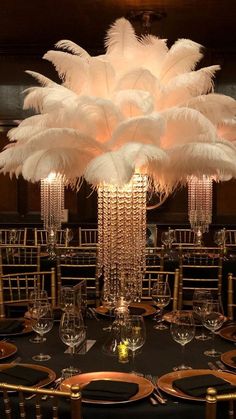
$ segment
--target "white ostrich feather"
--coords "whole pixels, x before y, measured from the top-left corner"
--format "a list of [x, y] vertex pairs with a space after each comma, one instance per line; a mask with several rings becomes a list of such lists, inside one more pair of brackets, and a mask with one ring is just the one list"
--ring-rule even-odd
[[115, 92], [112, 99], [115, 104], [126, 118], [133, 117], [145, 114], [151, 113], [153, 110], [153, 97], [147, 92], [140, 90], [120, 90], [122, 91]]
[[51, 62], [55, 67], [57, 71], [59, 76], [63, 81], [66, 87], [70, 88], [77, 93], [79, 93], [86, 90], [87, 77], [88, 73], [88, 65], [82, 57], [64, 52], [51, 50], [44, 54], [43, 58]]
[[140, 52], [140, 64], [145, 63], [145, 67], [149, 70], [158, 78], [162, 63], [168, 52], [168, 48], [166, 44], [167, 39], [161, 39], [155, 36], [148, 34], [150, 35], [145, 35], [141, 37], [139, 41], [141, 45]]
[[186, 177], [191, 175], [198, 176], [202, 176], [203, 174], [211, 176], [221, 176], [226, 175], [227, 177], [231, 176], [235, 176], [236, 172], [235, 161], [235, 155], [229, 153], [229, 149], [222, 144], [216, 143], [190, 143], [179, 146], [174, 149], [169, 150], [169, 155], [170, 159], [169, 164], [171, 169], [170, 172], [170, 179], [173, 183], [174, 178], [177, 184], [179, 179], [181, 183], [186, 183]]
[[236, 115], [236, 100], [228, 96], [221, 94], [211, 93], [211, 94], [199, 96], [191, 99], [182, 105], [197, 110], [210, 120], [213, 124], [217, 125], [221, 123], [225, 120], [232, 118]]
[[201, 45], [187, 39], [178, 39], [170, 49], [163, 61], [159, 77], [162, 83], [167, 83], [171, 78], [183, 73], [193, 70], [203, 55], [200, 51]]
[[205, 117], [199, 112], [193, 109], [187, 108], [171, 108], [160, 113], [166, 122], [166, 129], [164, 134], [161, 138], [161, 145], [164, 149], [176, 146], [182, 144], [190, 142], [212, 142], [216, 141], [217, 137], [216, 129], [212, 123]]
[[116, 88], [117, 91], [122, 90], [132, 89], [137, 90], [141, 90], [149, 92], [150, 94], [154, 94], [156, 90], [159, 86], [159, 82], [155, 76], [148, 70], [144, 68], [137, 68], [125, 74], [118, 82]]
[[70, 40], [59, 40], [55, 45], [56, 48], [66, 50], [76, 55], [78, 55], [85, 59], [87, 59], [89, 60], [91, 56], [90, 56], [88, 52], [80, 46]]
[[96, 96], [106, 98], [110, 97], [111, 93], [114, 88], [116, 78], [115, 75], [115, 71], [112, 65], [108, 61], [96, 58], [91, 58], [88, 69], [88, 78], [89, 76], [88, 84], [88, 88], [89, 92], [92, 96]]
[[78, 97], [75, 93], [63, 86], [58, 85], [55, 87], [37, 87], [26, 89], [25, 93], [28, 93], [24, 100], [24, 104], [23, 108], [28, 109], [32, 108], [37, 112], [45, 113], [50, 112], [63, 107], [64, 106], [76, 106], [78, 102]]
[[180, 105], [195, 96], [205, 94], [213, 90], [214, 84], [212, 79], [216, 71], [220, 70], [220, 66], [215, 65], [215, 66], [206, 67], [199, 70], [181, 74], [177, 76], [172, 78], [160, 92], [160, 94], [156, 96], [157, 109], [164, 109], [178, 105]]
[[154, 163], [160, 167], [165, 166], [167, 161], [168, 157], [165, 151], [156, 146], [148, 144], [132, 143], [127, 143], [119, 149], [120, 154], [122, 154], [127, 162], [136, 169], [141, 169], [142, 173], [149, 174], [149, 168], [151, 163]]
[[57, 85], [57, 83], [48, 78], [41, 74], [37, 72], [28, 70], [25, 70], [25, 72], [34, 78], [43, 86], [53, 86]]
[[85, 169], [87, 165], [91, 159], [91, 156], [83, 150], [63, 149], [45, 149], [38, 151], [30, 156], [24, 163], [22, 169], [22, 174], [25, 179], [29, 181], [36, 182], [41, 179], [45, 178], [52, 172], [59, 173], [65, 176], [67, 180], [74, 182], [75, 179], [83, 176]]
[[131, 178], [134, 173], [134, 164], [131, 165], [125, 160], [123, 155], [119, 151], [115, 152], [109, 152], [102, 155], [92, 160], [86, 168], [84, 176], [87, 181], [92, 184], [97, 186], [102, 183], [112, 184], [116, 186], [123, 186], [129, 182]]
[[150, 115], [133, 118], [128, 119], [123, 122], [114, 130], [110, 143], [107, 144], [113, 148], [117, 148], [129, 142], [138, 142], [144, 144], [153, 144], [159, 147], [160, 138], [163, 133], [165, 128], [165, 124], [164, 119], [160, 115], [155, 113]]
[[236, 119], [229, 119], [231, 120], [226, 120], [221, 123], [218, 127], [217, 129], [218, 133], [219, 136], [224, 139], [230, 141], [236, 141]]
[[107, 33], [105, 40], [105, 46], [108, 54], [119, 55], [120, 57], [124, 56], [129, 55], [132, 49], [136, 49], [138, 45], [138, 41], [133, 27], [128, 20], [124, 18], [120, 18], [115, 21], [110, 27]]

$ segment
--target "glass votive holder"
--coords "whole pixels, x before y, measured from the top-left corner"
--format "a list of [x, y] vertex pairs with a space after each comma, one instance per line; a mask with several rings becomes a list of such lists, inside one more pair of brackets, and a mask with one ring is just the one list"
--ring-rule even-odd
[[61, 370], [61, 381], [62, 381], [75, 375], [77, 375], [81, 373], [81, 369], [80, 371], [78, 368], [71, 366], [66, 368], [65, 368]]
[[128, 348], [126, 344], [124, 343], [119, 343], [117, 348], [118, 352], [118, 361], [121, 363], [125, 363], [129, 362], [129, 358], [128, 357], [129, 353], [128, 352]]

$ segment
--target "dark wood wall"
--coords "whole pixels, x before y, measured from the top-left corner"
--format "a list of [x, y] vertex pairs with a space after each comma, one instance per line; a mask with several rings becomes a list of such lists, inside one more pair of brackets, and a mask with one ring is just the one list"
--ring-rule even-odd
[[[21, 51], [21, 53], [14, 52], [6, 54], [0, 54], [0, 143], [0, 150], [7, 144], [7, 131], [16, 124], [16, 120], [23, 120], [30, 112], [24, 112], [22, 107], [23, 101], [23, 92], [25, 88], [36, 84], [34, 80], [23, 71], [28, 69], [40, 72], [56, 80], [56, 75], [51, 65], [40, 58], [45, 51], [37, 54]], [[0, 175], [0, 225], [18, 224], [25, 225], [40, 223], [40, 192], [39, 185], [26, 182], [22, 177], [10, 179], [8, 175]], [[70, 189], [66, 190], [65, 206], [69, 211], [69, 224], [85, 224], [96, 223], [97, 215], [96, 192], [92, 192], [88, 184], [84, 183], [78, 193]], [[236, 225], [236, 180], [214, 185], [213, 216], [213, 225]], [[187, 192], [185, 188], [177, 191], [159, 208], [148, 212], [148, 220], [157, 224], [176, 225], [184, 225], [188, 224], [187, 207]], [[226, 56], [222, 53], [210, 51], [208, 55], [208, 63], [221, 64], [223, 70], [217, 75], [216, 84], [216, 91], [236, 97], [236, 53], [231, 53]]]

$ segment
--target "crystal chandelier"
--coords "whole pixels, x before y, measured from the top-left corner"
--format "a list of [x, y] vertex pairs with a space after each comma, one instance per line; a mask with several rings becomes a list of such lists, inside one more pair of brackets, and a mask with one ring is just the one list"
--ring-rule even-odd
[[146, 217], [146, 197], [148, 181], [146, 175], [135, 174], [129, 183], [123, 187], [116, 187], [110, 184], [104, 184], [98, 187], [98, 265], [99, 273], [103, 275], [104, 279], [104, 294], [103, 298], [106, 302], [113, 294], [115, 302], [119, 300], [123, 297], [128, 300], [139, 301], [141, 297], [142, 287], [142, 280], [145, 270]]
[[199, 177], [195, 176], [190, 176], [187, 178], [188, 186], [188, 211], [189, 219], [191, 227], [195, 233], [196, 237], [197, 244], [201, 244], [202, 233], [203, 234], [208, 231], [209, 225], [212, 221], [212, 193], [213, 177], [204, 175]]
[[41, 217], [44, 224], [44, 228], [47, 232], [47, 242], [49, 249], [53, 250], [56, 244], [57, 238], [57, 230], [61, 229], [61, 225], [62, 215], [64, 208], [64, 184], [63, 179], [61, 175], [57, 175], [52, 172], [45, 178], [41, 180]]

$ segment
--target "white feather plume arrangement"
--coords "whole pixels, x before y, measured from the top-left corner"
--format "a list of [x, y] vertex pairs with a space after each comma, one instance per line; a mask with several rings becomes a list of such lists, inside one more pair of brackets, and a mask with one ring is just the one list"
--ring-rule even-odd
[[66, 180], [70, 182], [70, 184], [76, 184], [77, 180], [83, 177], [86, 168], [91, 159], [90, 155], [84, 151], [72, 149], [61, 149], [46, 149], [40, 150], [35, 153], [25, 160], [22, 169], [22, 174], [25, 179], [32, 182], [36, 182], [47, 177], [51, 172], [64, 176]]
[[230, 154], [228, 146], [218, 142], [213, 143], [192, 143], [184, 144], [169, 150], [169, 170], [167, 167], [168, 176], [164, 177], [173, 185], [181, 184], [185, 185], [187, 181], [187, 176], [200, 176], [204, 175], [213, 176], [216, 180], [226, 176], [229, 178], [236, 175], [236, 167], [235, 162], [236, 156], [235, 152]]
[[41, 74], [37, 72], [29, 70], [25, 70], [25, 72], [34, 78], [38, 81], [40, 85], [45, 86], [52, 87], [57, 85], [57, 83], [48, 78]]
[[119, 79], [115, 88], [117, 91], [122, 90], [132, 89], [137, 90], [142, 90], [150, 93], [151, 94], [155, 94], [155, 92], [159, 92], [160, 88], [159, 80], [148, 70], [144, 68], [136, 68], [127, 73], [126, 73]]
[[161, 146], [165, 149], [177, 146], [184, 143], [193, 142], [213, 142], [217, 140], [217, 132], [215, 126], [205, 117], [199, 112], [193, 109], [187, 108], [172, 108], [161, 112], [161, 115], [164, 119], [166, 123], [166, 129], [161, 139]]
[[192, 41], [188, 39], [178, 39], [170, 49], [163, 61], [160, 71], [159, 78], [162, 83], [168, 82], [171, 78], [183, 73], [194, 70], [195, 66], [199, 62], [203, 55], [201, 51], [202, 47], [201, 45]]
[[154, 145], [148, 144], [132, 143], [128, 143], [119, 148], [119, 153], [123, 155], [124, 159], [136, 170], [144, 174], [150, 175], [149, 171], [149, 167], [153, 162], [160, 167], [167, 165], [168, 156], [166, 152], [160, 148]]
[[[236, 116], [236, 100], [228, 96], [221, 94], [211, 93], [207, 95], [202, 95], [191, 99], [183, 104], [184, 107], [189, 107], [196, 110], [200, 112], [207, 118], [215, 125], [219, 125], [224, 123], [224, 120], [228, 120]], [[220, 126], [218, 132], [220, 136]]]
[[84, 176], [87, 182], [95, 186], [99, 186], [101, 184], [111, 184], [120, 187], [125, 186], [131, 179], [134, 173], [134, 166], [133, 162], [131, 164], [125, 160], [123, 154], [118, 151], [104, 153], [104, 154], [92, 160], [88, 165], [85, 171]]
[[59, 40], [55, 45], [56, 48], [65, 50], [70, 52], [76, 55], [78, 55], [85, 59], [89, 60], [91, 57], [89, 53], [80, 46], [70, 40]]
[[145, 63], [145, 67], [154, 75], [158, 78], [159, 77], [160, 69], [164, 59], [168, 52], [168, 48], [166, 42], [168, 41], [165, 39], [161, 39], [156, 36], [148, 34], [143, 36], [139, 39], [140, 44], [140, 64]]
[[214, 86], [213, 79], [216, 71], [220, 70], [220, 66], [216, 65], [211, 66], [203, 68], [197, 71], [192, 71], [187, 73], [181, 74], [177, 76], [172, 78], [165, 86], [163, 86], [156, 98], [156, 109], [160, 110], [168, 108], [179, 105], [180, 106], [189, 99], [193, 97], [205, 94], [209, 92], [213, 91]]
[[218, 133], [219, 136], [224, 139], [230, 141], [236, 141], [236, 119], [229, 119], [225, 120], [219, 125], [217, 129]]
[[153, 96], [148, 92], [141, 90], [134, 90], [128, 89], [126, 90], [122, 90], [114, 93], [112, 99], [114, 103], [120, 110], [124, 117], [129, 118], [138, 116], [151, 113], [153, 110], [154, 105], [153, 102]]
[[114, 131], [111, 138], [111, 141], [106, 144], [113, 149], [118, 148], [126, 143], [137, 142], [145, 144], [153, 144], [159, 146], [160, 138], [163, 133], [165, 129], [165, 120], [160, 114], [154, 113], [148, 115], [126, 119], [125, 121], [120, 123]]
[[92, 96], [97, 96], [101, 98], [110, 98], [114, 89], [116, 82], [116, 74], [115, 70], [111, 64], [106, 60], [95, 57], [90, 59], [88, 70], [88, 93]]
[[57, 85], [54, 87], [35, 87], [24, 90], [27, 95], [24, 100], [24, 104], [23, 109], [34, 109], [36, 112], [41, 113], [51, 112], [64, 106], [76, 106], [79, 97], [73, 92], [65, 87], [61, 85]]
[[135, 51], [139, 45], [138, 40], [133, 27], [127, 19], [123, 18], [119, 18], [111, 25], [107, 32], [105, 40], [106, 54], [112, 56], [119, 56], [122, 60], [127, 57], [132, 59], [132, 51]]

